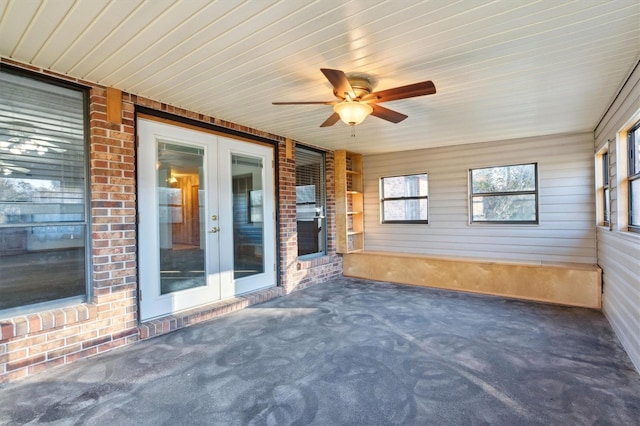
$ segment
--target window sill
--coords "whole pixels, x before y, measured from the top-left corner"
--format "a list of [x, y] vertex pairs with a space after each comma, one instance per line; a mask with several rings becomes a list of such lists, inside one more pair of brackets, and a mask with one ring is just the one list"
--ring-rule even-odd
[[49, 310], [38, 313], [28, 314], [2, 320], [0, 320], [0, 343], [15, 338], [37, 333], [57, 329], [66, 326], [77, 324], [97, 317], [97, 309], [95, 305], [84, 303], [56, 309]]
[[487, 227], [497, 227], [506, 228], [513, 227], [511, 228], [526, 227], [533, 227], [540, 226], [540, 222], [502, 222], [480, 221], [473, 221], [468, 223], [469, 226], [480, 227], [484, 226]]
[[335, 255], [329, 255], [326, 254], [322, 255], [318, 255], [317, 257], [305, 258], [298, 258], [298, 269], [306, 269], [328, 264], [332, 263], [335, 259]]
[[640, 241], [640, 233], [632, 231], [626, 230], [618, 230], [616, 233], [621, 236], [621, 238], [627, 239], [629, 241], [636, 242]]
[[615, 238], [620, 238], [626, 240], [630, 242], [637, 243], [640, 241], [640, 233], [635, 232], [624, 229], [620, 229], [610, 228], [606, 226], [597, 226], [597, 232], [607, 232]]

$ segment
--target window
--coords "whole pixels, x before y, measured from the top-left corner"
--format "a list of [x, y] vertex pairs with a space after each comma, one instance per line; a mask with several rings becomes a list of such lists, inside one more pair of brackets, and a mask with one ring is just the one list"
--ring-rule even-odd
[[18, 310], [23, 311], [25, 306], [65, 299], [63, 303], [77, 303], [86, 299], [87, 279], [87, 200], [85, 132], [86, 92], [79, 89], [29, 77], [3, 68], [0, 72], [0, 313], [9, 315]]
[[537, 164], [517, 165], [474, 169], [470, 170], [471, 208], [471, 222], [494, 223], [538, 224], [537, 193]]
[[322, 152], [296, 147], [296, 207], [298, 256], [326, 254], [326, 214], [325, 210], [326, 200], [325, 157]]
[[609, 178], [609, 159], [608, 152], [604, 151], [598, 156], [600, 161], [599, 168], [598, 186], [599, 208], [599, 218], [600, 225], [606, 226], [610, 226], [610, 201]]
[[629, 200], [629, 231], [636, 232], [640, 232], [640, 121], [628, 132], [628, 161], [629, 159], [628, 172]]
[[426, 173], [389, 177], [383, 177], [380, 179], [381, 191], [381, 209], [382, 223], [428, 223], [428, 178]]

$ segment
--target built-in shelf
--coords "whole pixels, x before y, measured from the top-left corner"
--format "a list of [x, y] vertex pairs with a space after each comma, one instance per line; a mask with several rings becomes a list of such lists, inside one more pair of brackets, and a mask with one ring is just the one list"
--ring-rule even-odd
[[338, 150], [335, 154], [336, 214], [337, 253], [350, 253], [362, 251], [364, 247], [363, 202], [363, 164], [361, 155], [343, 150]]

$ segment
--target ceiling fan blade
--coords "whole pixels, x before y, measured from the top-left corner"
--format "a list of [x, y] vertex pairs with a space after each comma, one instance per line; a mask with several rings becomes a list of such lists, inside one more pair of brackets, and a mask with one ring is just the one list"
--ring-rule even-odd
[[369, 103], [390, 101], [420, 96], [435, 94], [436, 90], [435, 86], [432, 81], [425, 81], [423, 82], [417, 83], [376, 92], [363, 96], [362, 101], [369, 102]]
[[347, 78], [346, 74], [342, 70], [326, 69], [322, 68], [321, 71], [330, 82], [334, 88], [334, 94], [339, 97], [343, 99], [346, 97], [345, 93], [348, 93], [351, 98], [355, 98], [356, 97], [352, 87]]
[[372, 115], [385, 120], [395, 123], [400, 122], [409, 117], [406, 115], [386, 108], [379, 105], [374, 104], [370, 106], [372, 106], [373, 110]]
[[340, 116], [336, 113], [335, 112], [325, 120], [320, 126], [321, 127], [328, 127], [333, 125], [338, 121], [340, 120]]
[[333, 105], [337, 102], [334, 101], [303, 101], [299, 102], [272, 102], [273, 105], [301, 105], [314, 104]]

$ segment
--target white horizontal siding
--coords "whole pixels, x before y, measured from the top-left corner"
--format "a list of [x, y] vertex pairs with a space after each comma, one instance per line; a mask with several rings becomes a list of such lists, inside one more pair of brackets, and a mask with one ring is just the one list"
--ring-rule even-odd
[[[618, 168], [624, 160], [618, 155], [616, 143], [617, 134], [630, 124], [631, 119], [640, 118], [640, 64], [634, 70], [609, 109], [595, 130], [595, 147], [605, 146], [609, 140], [611, 208], [611, 230], [603, 227], [597, 230], [598, 254], [598, 262], [603, 271], [603, 310], [608, 319], [635, 366], [640, 372], [640, 234], [629, 233], [620, 226], [627, 213], [618, 207], [620, 201], [628, 197], [625, 191], [619, 191], [618, 183], [627, 177], [618, 174]], [[623, 141], [620, 148], [625, 149], [626, 145]]]
[[[365, 250], [403, 252], [481, 259], [519, 261], [535, 263], [546, 262], [596, 263], [595, 206], [593, 195], [593, 134], [561, 135], [410, 151], [364, 156], [365, 196]], [[468, 170], [472, 168], [529, 163], [538, 163], [539, 183], [539, 225], [525, 225], [469, 224], [468, 203]], [[429, 225], [380, 224], [379, 208], [379, 177], [401, 174], [427, 172], [429, 177]]]

